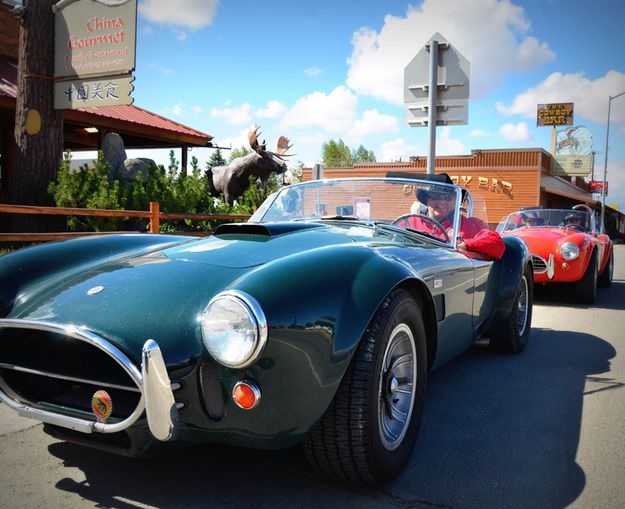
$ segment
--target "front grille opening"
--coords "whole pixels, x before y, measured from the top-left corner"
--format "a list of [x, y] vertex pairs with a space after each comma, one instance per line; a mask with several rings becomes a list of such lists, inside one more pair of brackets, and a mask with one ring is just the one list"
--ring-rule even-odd
[[84, 418], [94, 418], [91, 409], [92, 396], [99, 389], [105, 390], [111, 397], [113, 404], [112, 418], [117, 419], [124, 419], [133, 413], [139, 403], [141, 396], [139, 389], [131, 377], [118, 362], [107, 353], [91, 343], [60, 333], [37, 329], [2, 327], [0, 331], [0, 387], [26, 403], [63, 414], [85, 413]]
[[63, 409], [79, 410], [93, 416], [91, 406], [93, 394], [102, 388], [110, 395], [113, 405], [112, 418], [124, 419], [130, 415], [138, 405], [141, 396], [139, 392], [134, 392], [83, 382], [78, 383], [72, 381], [53, 378], [43, 375], [22, 372], [9, 369], [0, 369], [0, 376], [5, 383], [21, 400], [54, 409], [63, 413]]
[[127, 386], [131, 388], [136, 387], [130, 377], [116, 361], [107, 354], [95, 346], [75, 338], [57, 333], [32, 329], [2, 328], [0, 339], [0, 363], [10, 364], [44, 372], [54, 372], [56, 375], [105, 382], [109, 384]]
[[547, 265], [544, 259], [543, 260], [540, 256], [534, 255], [532, 255], [532, 259], [534, 271], [534, 273], [539, 274], [541, 274], [547, 271]]

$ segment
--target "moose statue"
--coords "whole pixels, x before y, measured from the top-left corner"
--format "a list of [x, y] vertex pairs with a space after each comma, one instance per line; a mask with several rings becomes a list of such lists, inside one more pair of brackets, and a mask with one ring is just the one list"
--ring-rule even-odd
[[217, 197], [222, 192], [227, 203], [231, 205], [250, 185], [250, 176], [260, 178], [262, 182], [266, 181], [272, 173], [283, 174], [288, 169], [284, 158], [294, 155], [285, 153], [293, 146], [289, 144], [289, 139], [284, 136], [279, 136], [276, 152], [267, 151], [265, 141], [261, 144], [257, 141], [261, 133], [259, 125], [253, 125], [248, 132], [248, 139], [252, 152], [245, 156], [234, 159], [227, 165], [214, 167], [208, 170], [209, 183], [213, 185], [210, 193]]

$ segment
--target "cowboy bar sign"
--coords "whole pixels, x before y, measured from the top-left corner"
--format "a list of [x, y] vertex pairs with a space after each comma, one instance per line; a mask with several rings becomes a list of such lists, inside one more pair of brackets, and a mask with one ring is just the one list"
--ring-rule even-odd
[[[137, 0], [61, 0], [52, 7], [55, 13], [55, 81], [55, 109], [131, 104], [130, 92], [133, 88], [128, 85], [132, 78], [131, 73], [135, 67], [136, 23]], [[97, 93], [85, 93], [86, 90], [94, 88], [94, 79], [103, 84]]]
[[573, 125], [574, 103], [553, 103], [551, 104], [538, 104], [537, 111], [537, 126], [554, 126]]

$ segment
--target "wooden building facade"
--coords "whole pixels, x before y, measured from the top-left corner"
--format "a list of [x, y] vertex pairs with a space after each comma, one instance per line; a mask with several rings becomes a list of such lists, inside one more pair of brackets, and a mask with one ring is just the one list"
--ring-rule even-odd
[[[580, 177], [567, 178], [551, 175], [551, 169], [554, 162], [551, 154], [540, 148], [524, 149], [475, 150], [470, 155], [450, 156], [437, 156], [436, 161], [436, 173], [447, 173], [454, 182], [469, 190], [473, 195], [483, 198], [486, 204], [489, 225], [494, 228], [505, 215], [526, 207], [541, 206], [547, 208], [567, 208], [583, 202], [600, 212], [601, 202], [589, 192], [588, 184]], [[381, 162], [357, 164], [348, 168], [323, 168], [323, 178], [383, 176], [390, 171], [426, 173], [426, 157], [413, 157], [410, 162], [400, 162], [386, 163]], [[606, 231], [615, 236], [622, 236], [625, 232], [625, 215], [606, 207]], [[312, 180], [312, 168], [303, 168], [303, 180]]]

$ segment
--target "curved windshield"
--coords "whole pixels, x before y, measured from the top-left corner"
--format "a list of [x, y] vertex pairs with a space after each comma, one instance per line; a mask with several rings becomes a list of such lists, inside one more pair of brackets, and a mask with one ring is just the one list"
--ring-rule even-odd
[[462, 208], [462, 200], [468, 198], [464, 210], [470, 212], [471, 206], [470, 198], [459, 186], [431, 181], [390, 178], [351, 178], [313, 181], [285, 187], [268, 198], [249, 220], [255, 222], [298, 221], [356, 221], [391, 225], [420, 233], [449, 244], [456, 233], [456, 228]]
[[594, 216], [590, 209], [585, 208], [581, 209], [540, 209], [528, 209], [512, 213], [504, 218], [497, 227], [497, 231], [502, 233], [520, 228], [532, 228], [559, 227], [577, 231], [588, 232], [595, 230], [594, 221]]

